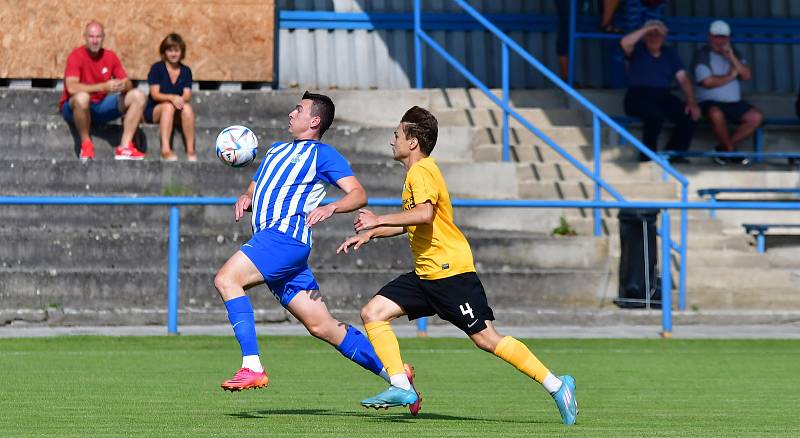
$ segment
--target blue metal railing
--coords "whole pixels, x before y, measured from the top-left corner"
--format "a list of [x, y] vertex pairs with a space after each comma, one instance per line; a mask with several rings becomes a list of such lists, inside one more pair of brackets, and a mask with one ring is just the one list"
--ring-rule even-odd
[[[669, 256], [674, 244], [669, 238], [662, 238], [670, 235], [669, 210], [677, 209], [683, 211], [691, 209], [705, 210], [712, 209], [737, 210], [800, 210], [800, 203], [772, 202], [731, 202], [722, 204], [710, 202], [624, 201], [576, 201], [554, 200], [499, 200], [453, 199], [452, 206], [460, 208], [568, 208], [601, 209], [612, 208], [659, 209], [663, 212], [661, 221], [662, 291], [671, 291], [672, 282]], [[190, 205], [222, 205], [230, 207], [235, 203], [236, 198], [150, 197], [42, 197], [0, 196], [0, 205], [137, 205], [170, 206], [169, 229], [167, 323], [168, 334], [178, 334], [179, 272], [179, 234], [180, 220], [179, 207]], [[672, 328], [671, 293], [664, 292], [662, 298], [662, 329], [664, 334], [671, 334]], [[374, 198], [369, 200], [368, 205], [375, 207], [401, 207], [401, 200], [392, 198]], [[321, 203], [327, 204], [337, 199], [326, 198]]]
[[[601, 121], [664, 169], [665, 173], [676, 179], [681, 185], [681, 202], [688, 202], [688, 180], [678, 172], [664, 159], [646, 147], [619, 124], [563, 81], [517, 43], [463, 0], [453, 1], [502, 42], [502, 99], [495, 96], [488, 87], [476, 77], [425, 32], [423, 28], [420, 0], [415, 0], [414, 7], [416, 82], [416, 88], [423, 88], [422, 67], [422, 45], [423, 41], [447, 61], [450, 65], [503, 110], [503, 161], [510, 159], [509, 130], [509, 116], [513, 118], [543, 141], [593, 181], [595, 186], [594, 201], [601, 201], [601, 188], [605, 190], [617, 201], [625, 201], [624, 197], [602, 179], [600, 162], [601, 146]], [[509, 106], [508, 74], [509, 68], [509, 48], [513, 51], [592, 114], [594, 167], [592, 172]], [[679, 308], [684, 311], [686, 300], [686, 266], [688, 230], [688, 211], [682, 210], [680, 217], [680, 243], [673, 245], [679, 255]], [[601, 209], [593, 209], [593, 214], [595, 235], [601, 235]], [[574, 31], [575, 15], [571, 13], [570, 26]]]

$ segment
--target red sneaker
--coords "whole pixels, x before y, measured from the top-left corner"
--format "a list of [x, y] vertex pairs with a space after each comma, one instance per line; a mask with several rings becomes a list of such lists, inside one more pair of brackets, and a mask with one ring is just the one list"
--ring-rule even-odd
[[119, 146], [115, 148], [115, 160], [144, 160], [145, 154], [136, 149], [132, 142], [129, 142], [127, 146]]
[[234, 392], [248, 389], [263, 388], [267, 386], [269, 382], [269, 378], [265, 371], [259, 372], [255, 372], [248, 368], [240, 368], [230, 380], [224, 381], [221, 385], [221, 389]]
[[416, 402], [413, 403], [408, 406], [410, 412], [413, 416], [417, 415], [421, 408], [422, 398], [421, 394], [417, 391], [415, 386], [413, 380], [415, 376], [413, 366], [409, 364], [404, 364], [404, 370], [408, 379], [412, 386], [418, 397]]
[[80, 157], [81, 162], [85, 163], [89, 160], [93, 160], [95, 155], [94, 152], [94, 147], [93, 142], [89, 139], [85, 139], [81, 144], [81, 149], [79, 159]]

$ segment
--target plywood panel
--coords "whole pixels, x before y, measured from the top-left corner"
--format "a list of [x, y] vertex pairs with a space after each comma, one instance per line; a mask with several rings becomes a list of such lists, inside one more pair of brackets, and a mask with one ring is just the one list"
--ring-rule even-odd
[[272, 82], [273, 72], [274, 32], [274, 0], [176, 0], [169, 2], [154, 2], [139, 0], [25, 0], [0, 0], [0, 77], [13, 78], [62, 78], [68, 52], [84, 43], [82, 35], [85, 24], [93, 18], [104, 24], [106, 34], [105, 47], [116, 51], [132, 79], [145, 79], [151, 63], [159, 60], [158, 46], [166, 34], [173, 32], [181, 34], [187, 44], [186, 64], [192, 68], [196, 80]]

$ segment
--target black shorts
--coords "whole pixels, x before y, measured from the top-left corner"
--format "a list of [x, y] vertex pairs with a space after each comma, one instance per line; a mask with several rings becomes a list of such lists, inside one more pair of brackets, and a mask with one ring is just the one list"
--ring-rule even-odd
[[397, 304], [404, 310], [410, 321], [425, 316], [437, 315], [441, 318], [448, 321], [469, 335], [477, 333], [486, 328], [486, 320], [494, 320], [493, 312], [488, 304], [484, 288], [475, 272], [468, 272], [437, 280], [424, 280], [419, 278], [415, 272], [411, 272], [401, 275], [384, 286], [377, 294], [385, 297]]
[[702, 109], [702, 113], [707, 116], [709, 108], [713, 106], [718, 107], [723, 113], [727, 122], [736, 124], [740, 123], [742, 118], [753, 106], [744, 100], [741, 100], [737, 102], [728, 102], [706, 101], [700, 102], [699, 105]]

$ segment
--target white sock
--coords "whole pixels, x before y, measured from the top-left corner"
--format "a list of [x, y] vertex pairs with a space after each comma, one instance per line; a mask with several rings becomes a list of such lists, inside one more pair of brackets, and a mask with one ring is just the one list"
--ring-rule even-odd
[[384, 367], [379, 374], [379, 377], [383, 378], [387, 383], [391, 383], [388, 373]]
[[408, 390], [412, 387], [405, 373], [400, 373], [402, 374], [398, 374], [390, 376], [390, 382], [392, 386], [398, 387], [404, 390]]
[[249, 355], [247, 356], [243, 356], [242, 361], [242, 368], [248, 368], [255, 372], [263, 372], [263, 367], [260, 361], [260, 355]]
[[562, 381], [551, 373], [548, 373], [544, 380], [542, 384], [544, 388], [548, 393], [553, 394], [559, 390], [562, 385]]

